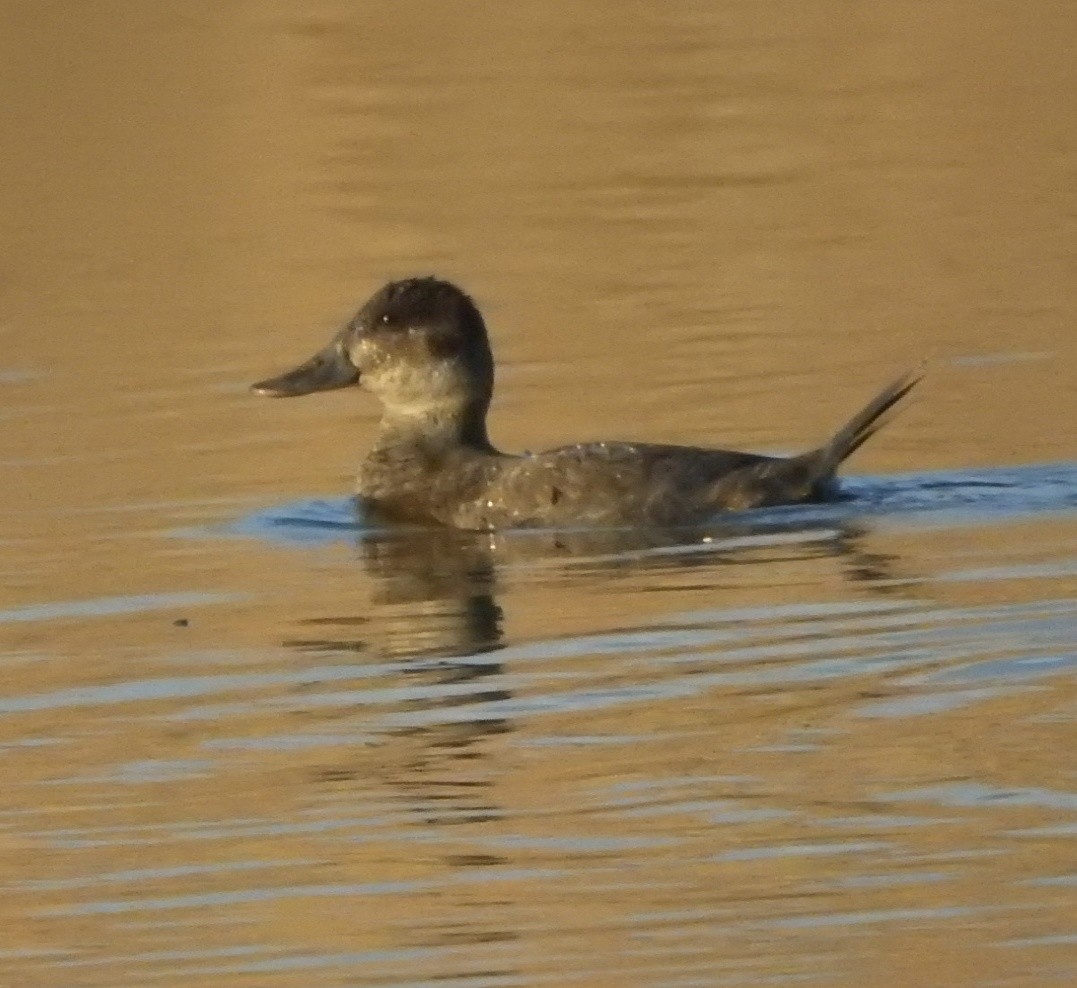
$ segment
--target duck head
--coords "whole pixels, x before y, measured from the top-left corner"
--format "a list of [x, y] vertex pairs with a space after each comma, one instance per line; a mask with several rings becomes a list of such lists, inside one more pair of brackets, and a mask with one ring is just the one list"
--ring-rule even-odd
[[251, 386], [255, 393], [271, 397], [291, 397], [359, 384], [378, 398], [383, 406], [383, 427], [403, 427], [409, 423], [421, 432], [455, 431], [458, 439], [486, 444], [485, 417], [493, 391], [493, 362], [485, 324], [474, 302], [454, 284], [434, 278], [416, 278], [389, 283], [373, 295], [325, 348], [294, 369]]

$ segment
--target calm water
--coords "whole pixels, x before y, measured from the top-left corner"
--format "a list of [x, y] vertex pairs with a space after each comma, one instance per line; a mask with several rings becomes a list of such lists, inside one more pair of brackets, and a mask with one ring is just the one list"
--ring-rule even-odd
[[[0, 2], [0, 619], [0, 986], [366, 986], [1063, 985], [1077, 980], [1077, 689], [1077, 10], [1040, 0], [1022, 4], [789, 2], [357, 5], [340, 1], [35, 4]], [[370, 529], [345, 495], [377, 412], [359, 393], [269, 403], [248, 396], [245, 385], [304, 357], [385, 278], [430, 271], [460, 280], [487, 311], [500, 364], [492, 433], [509, 450], [601, 437], [794, 450], [816, 443], [897, 372], [929, 356], [930, 376], [911, 407], [852, 462], [848, 503], [750, 514], [694, 531], [470, 535]]]

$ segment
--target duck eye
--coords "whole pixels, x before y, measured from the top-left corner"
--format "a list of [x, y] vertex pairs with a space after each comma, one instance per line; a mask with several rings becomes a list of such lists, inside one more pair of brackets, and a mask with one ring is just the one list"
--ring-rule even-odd
[[391, 321], [390, 315], [388, 313], [384, 313], [380, 318], [380, 322], [383, 324], [389, 324]]

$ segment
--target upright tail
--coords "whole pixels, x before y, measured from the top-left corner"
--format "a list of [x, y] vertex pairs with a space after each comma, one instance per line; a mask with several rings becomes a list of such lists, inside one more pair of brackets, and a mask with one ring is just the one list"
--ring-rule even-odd
[[762, 457], [740, 469], [727, 473], [706, 491], [703, 506], [710, 510], [739, 510], [828, 499], [834, 494], [833, 479], [840, 464], [876, 433], [890, 418], [886, 415], [921, 381], [922, 373], [920, 367], [902, 376], [885, 388], [844, 426], [823, 446], [800, 455], [786, 458]]
[[825, 482], [834, 475], [839, 465], [867, 441], [893, 417], [887, 415], [922, 379], [922, 368], [918, 368], [903, 375], [886, 387], [833, 436], [826, 444], [805, 456], [810, 463], [817, 482]]

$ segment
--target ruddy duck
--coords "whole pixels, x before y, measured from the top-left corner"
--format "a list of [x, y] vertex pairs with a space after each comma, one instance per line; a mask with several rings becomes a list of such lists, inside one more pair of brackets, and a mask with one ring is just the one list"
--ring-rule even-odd
[[694, 447], [623, 442], [594, 442], [516, 456], [498, 451], [487, 438], [486, 416], [493, 392], [494, 364], [484, 321], [473, 300], [452, 283], [432, 278], [415, 278], [387, 284], [374, 295], [323, 350], [294, 370], [252, 386], [257, 394], [284, 398], [361, 383], [380, 400], [383, 412], [377, 437], [358, 474], [357, 494], [380, 515], [395, 520], [481, 530], [519, 527], [674, 526], [701, 523], [721, 512], [822, 500], [834, 496], [836, 469], [886, 422], [885, 416], [920, 380], [911, 372], [886, 387], [823, 446], [793, 457], [779, 457]]

